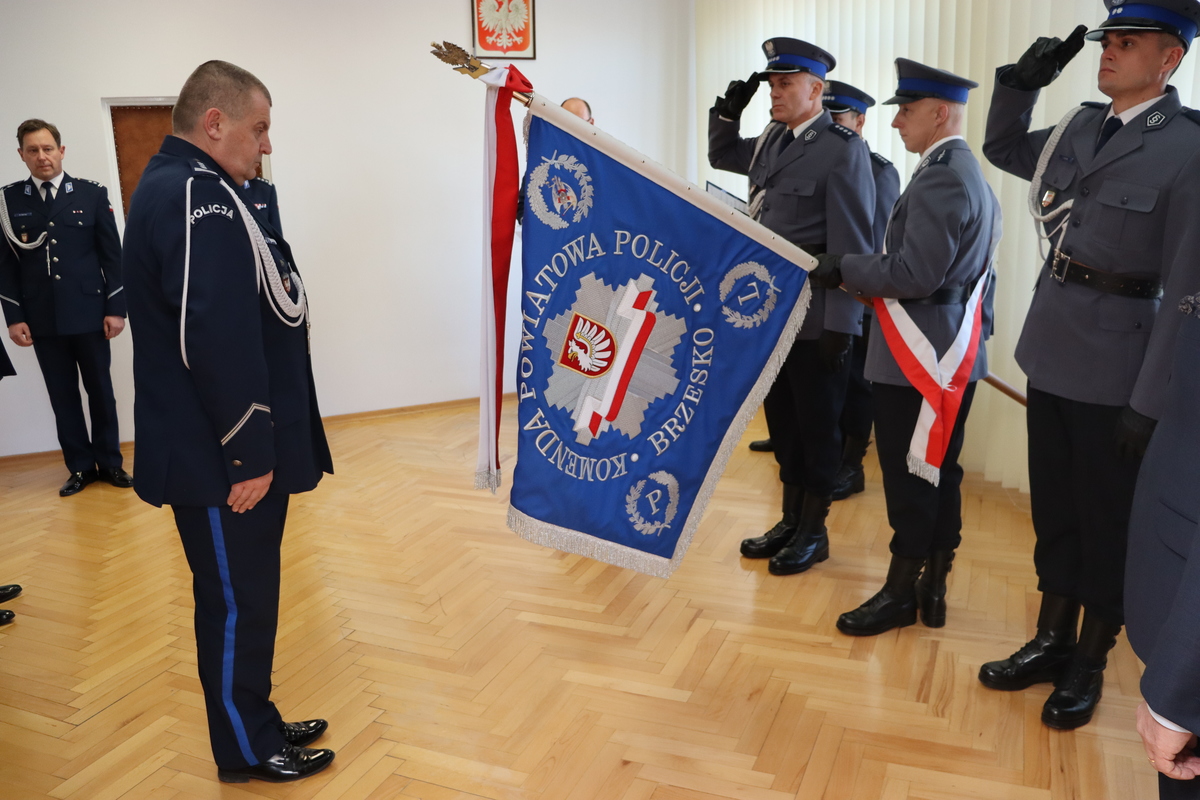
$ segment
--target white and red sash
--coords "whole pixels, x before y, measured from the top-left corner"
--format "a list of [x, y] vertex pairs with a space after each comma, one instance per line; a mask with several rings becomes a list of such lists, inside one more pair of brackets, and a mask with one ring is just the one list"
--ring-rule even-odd
[[497, 489], [500, 484], [498, 440], [503, 382], [503, 353], [507, 292], [520, 187], [517, 150], [510, 108], [513, 91], [532, 92], [532, 85], [514, 66], [491, 70], [480, 78], [487, 84], [485, 123], [485, 157], [487, 177], [484, 194], [484, 214], [483, 265], [484, 274], [482, 299], [480, 429], [475, 488]]
[[977, 283], [966, 305], [963, 321], [949, 350], [939, 360], [932, 344], [897, 299], [874, 298], [874, 307], [888, 347], [904, 375], [924, 398], [911, 441], [907, 461], [909, 472], [938, 487], [941, 470], [981, 341], [983, 296], [991, 276], [990, 265]]

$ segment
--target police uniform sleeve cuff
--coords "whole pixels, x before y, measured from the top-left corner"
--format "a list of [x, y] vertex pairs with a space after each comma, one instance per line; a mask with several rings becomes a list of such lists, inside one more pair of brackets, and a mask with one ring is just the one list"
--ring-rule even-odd
[[1160, 725], [1173, 731], [1181, 733], [1190, 733], [1187, 728], [1182, 727], [1160, 715], [1147, 705], [1147, 708], [1152, 716]]

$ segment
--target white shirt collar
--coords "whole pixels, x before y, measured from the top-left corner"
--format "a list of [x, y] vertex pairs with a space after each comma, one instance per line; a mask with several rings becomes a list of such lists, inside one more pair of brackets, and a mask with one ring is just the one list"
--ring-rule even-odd
[[921, 159], [922, 163], [931, 153], [944, 144], [955, 139], [964, 139], [963, 135], [952, 135], [943, 138], [934, 143], [921, 154]]
[[39, 193], [43, 192], [43, 187], [44, 183], [48, 182], [52, 184], [57, 195], [61, 186], [65, 173], [61, 171], [59, 174], [49, 181], [44, 181], [36, 177], [31, 176], [35, 187]]
[[798, 139], [815, 121], [821, 117], [824, 112], [823, 110], [811, 118], [799, 124], [793, 128], [790, 128], [793, 138]]
[[[1139, 115], [1161, 100], [1165, 96], [1165, 93], [1128, 109], [1115, 116], [1119, 117], [1123, 124], [1128, 124]], [[1110, 102], [1105, 121], [1114, 116], [1113, 108]]]

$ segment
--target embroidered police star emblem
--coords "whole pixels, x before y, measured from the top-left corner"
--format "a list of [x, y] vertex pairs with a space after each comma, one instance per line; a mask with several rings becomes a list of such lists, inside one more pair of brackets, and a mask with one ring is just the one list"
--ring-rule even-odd
[[1147, 122], [1147, 127], [1154, 127], [1160, 125], [1166, 121], [1166, 116], [1160, 112], [1157, 111], [1148, 117]]

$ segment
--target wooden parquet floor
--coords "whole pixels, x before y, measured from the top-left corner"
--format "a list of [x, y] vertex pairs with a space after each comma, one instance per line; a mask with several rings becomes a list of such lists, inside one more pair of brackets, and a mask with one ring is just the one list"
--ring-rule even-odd
[[[915, 626], [866, 640], [840, 636], [833, 621], [877, 590], [885, 575], [889, 535], [877, 465], [869, 455], [867, 492], [835, 505], [830, 519], [833, 558], [803, 576], [777, 578], [737, 555], [738, 542], [775, 522], [780, 497], [772, 457], [738, 448], [683, 566], [671, 580], [655, 579], [526, 543], [505, 529], [506, 498], [471, 490], [477, 411], [468, 404], [332, 422], [328, 426], [338, 474], [293, 503], [285, 545], [275, 699], [287, 718], [328, 717], [332, 728], [320, 744], [339, 751], [332, 769], [298, 784], [221, 785], [211, 761], [192, 639], [190, 577], [168, 510], [145, 506], [131, 493], [100, 484], [64, 501], [55, 491], [66, 475], [56, 454], [0, 460], [0, 583], [23, 583], [16, 623], [0, 629], [0, 796], [5, 800], [225, 799], [350, 800], [493, 798], [497, 800], [814, 800], [818, 798], [1087, 800], [1155, 798], [1155, 782], [1133, 728], [1140, 665], [1122, 639], [1111, 660], [1104, 699], [1093, 723], [1077, 732], [1053, 733], [1038, 721], [1047, 686], [1011, 694], [988, 691], [974, 679], [980, 663], [1014, 651], [1033, 630], [1037, 603], [1027, 498], [970, 476], [965, 485], [965, 540], [951, 577], [949, 622], [941, 631]], [[511, 423], [503, 452], [515, 452]], [[765, 435], [757, 420], [745, 440]]]

